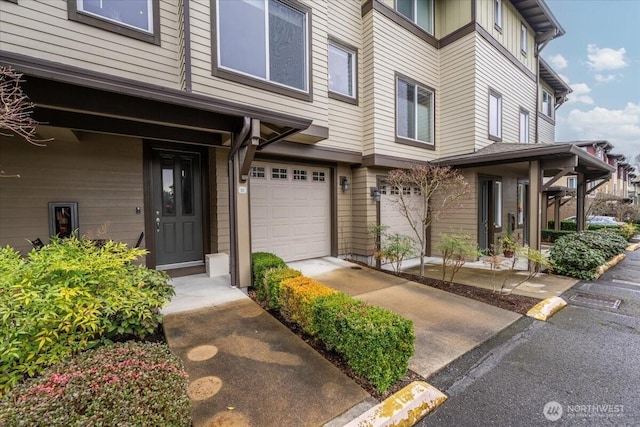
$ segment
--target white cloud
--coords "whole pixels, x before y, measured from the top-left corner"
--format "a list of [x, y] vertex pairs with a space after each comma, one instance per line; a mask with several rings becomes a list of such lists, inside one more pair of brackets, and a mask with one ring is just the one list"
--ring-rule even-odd
[[550, 63], [555, 70], [562, 70], [568, 67], [568, 61], [561, 54], [557, 54], [549, 57], [548, 59]]
[[594, 105], [594, 100], [587, 94], [591, 92], [591, 90], [587, 84], [583, 83], [575, 83], [570, 85], [572, 92], [567, 96], [568, 100], [567, 103], [582, 103], [590, 105]]
[[596, 107], [588, 111], [583, 111], [576, 109], [569, 112], [566, 122], [571, 131], [570, 139], [581, 140], [602, 139], [610, 141], [615, 147], [612, 152], [624, 154], [628, 159], [632, 159], [636, 154], [640, 154], [640, 102], [636, 104], [629, 102], [624, 108], [619, 110]]
[[626, 48], [621, 48], [616, 50], [611, 48], [600, 48], [593, 44], [589, 44], [587, 47], [588, 59], [588, 63], [591, 68], [597, 72], [608, 70], [615, 70], [623, 68], [628, 65], [625, 58]]
[[604, 83], [608, 83], [614, 81], [616, 78], [616, 76], [612, 74], [607, 74], [605, 75], [597, 73], [595, 75], [595, 79], [597, 82]]

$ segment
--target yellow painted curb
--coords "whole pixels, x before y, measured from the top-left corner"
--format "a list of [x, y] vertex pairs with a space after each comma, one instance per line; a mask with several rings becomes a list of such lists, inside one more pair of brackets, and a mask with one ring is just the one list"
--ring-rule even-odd
[[417, 381], [408, 385], [394, 394], [348, 423], [344, 427], [388, 427], [393, 426], [400, 427], [404, 426], [408, 427], [412, 426], [418, 421], [446, 400], [447, 396], [434, 387], [425, 382]]
[[629, 245], [626, 249], [626, 251], [634, 251], [640, 249], [640, 243], [634, 243], [636, 244]]
[[547, 320], [558, 311], [568, 304], [561, 297], [551, 297], [545, 299], [533, 307], [527, 312], [527, 316], [531, 317], [538, 320], [545, 321]]
[[607, 271], [611, 268], [616, 265], [623, 260], [627, 256], [624, 254], [619, 254], [609, 260], [602, 265], [596, 270], [595, 279], [597, 279], [601, 276]]

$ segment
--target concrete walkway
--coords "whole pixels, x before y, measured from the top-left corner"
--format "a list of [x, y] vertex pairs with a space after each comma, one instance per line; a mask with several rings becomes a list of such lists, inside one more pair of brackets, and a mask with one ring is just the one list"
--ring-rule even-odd
[[410, 359], [409, 368], [426, 378], [508, 326], [519, 318], [518, 314], [483, 303], [423, 285], [332, 257], [288, 263], [290, 267], [301, 271], [305, 275], [313, 278], [335, 289], [373, 304], [393, 311], [413, 321], [416, 336], [415, 355]]

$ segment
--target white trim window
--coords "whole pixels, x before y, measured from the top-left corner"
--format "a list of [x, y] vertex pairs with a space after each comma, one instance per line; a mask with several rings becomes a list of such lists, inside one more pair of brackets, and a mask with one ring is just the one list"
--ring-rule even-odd
[[495, 92], [490, 91], [489, 96], [489, 112], [488, 116], [489, 128], [489, 138], [495, 140], [501, 140], [502, 136], [501, 131], [502, 123], [502, 96]]
[[520, 135], [520, 143], [530, 143], [529, 120], [529, 112], [524, 110], [520, 110], [520, 115], [519, 119], [520, 125], [519, 131]]
[[526, 26], [522, 22], [521, 24], [520, 39], [521, 53], [526, 56], [528, 51], [528, 34]]
[[219, 67], [283, 86], [305, 92], [309, 90], [308, 53], [308, 43], [309, 17], [307, 12], [292, 6], [289, 1], [277, 0], [237, 0], [231, 1], [217, 0], [217, 51]]
[[396, 132], [398, 137], [428, 144], [434, 144], [434, 92], [427, 88], [416, 83], [405, 80], [401, 77], [397, 77], [396, 88]]
[[542, 113], [551, 118], [553, 118], [553, 110], [554, 112], [553, 103], [553, 98], [550, 93], [543, 89], [542, 92]]
[[494, 0], [494, 21], [495, 25], [498, 29], [502, 29], [502, 22], [503, 24], [502, 16], [503, 18], [502, 0]]
[[502, 215], [503, 211], [502, 200], [503, 199], [502, 194], [502, 181], [495, 181], [494, 184], [494, 228], [502, 228]]
[[352, 50], [336, 44], [330, 41], [328, 45], [329, 81], [329, 91], [334, 93], [356, 99], [356, 53]]
[[423, 29], [429, 34], [433, 34], [434, 22], [434, 4], [433, 0], [396, 0], [395, 5], [396, 11]]
[[525, 185], [521, 183], [517, 183], [517, 225], [520, 226], [524, 225], [525, 211], [524, 213], [525, 207]]
[[567, 187], [571, 189], [577, 189], [577, 177], [568, 177], [567, 180]]
[[77, 0], [77, 10], [88, 15], [92, 15], [105, 20], [151, 34], [154, 32], [153, 23], [153, 9], [152, 0], [132, 0], [128, 1], [114, 0]]

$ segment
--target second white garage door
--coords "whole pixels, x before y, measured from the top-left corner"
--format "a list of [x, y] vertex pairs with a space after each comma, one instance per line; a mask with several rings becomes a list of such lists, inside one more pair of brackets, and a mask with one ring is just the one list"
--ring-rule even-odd
[[299, 260], [330, 255], [331, 249], [330, 204], [330, 169], [326, 168], [275, 163], [254, 162], [251, 172], [250, 185], [252, 252], [264, 251], [274, 253], [287, 261]]
[[[380, 224], [388, 227], [387, 234], [402, 234], [407, 236], [417, 242], [416, 235], [405, 216], [401, 214], [398, 208], [397, 198], [393, 195], [403, 190], [408, 206], [414, 206], [417, 211], [421, 205], [421, 198], [418, 192], [412, 188], [397, 189], [387, 185], [383, 185], [381, 189], [380, 220]], [[416, 242], [414, 246], [415, 255], [419, 255], [419, 246]], [[418, 216], [412, 217], [417, 223]]]

